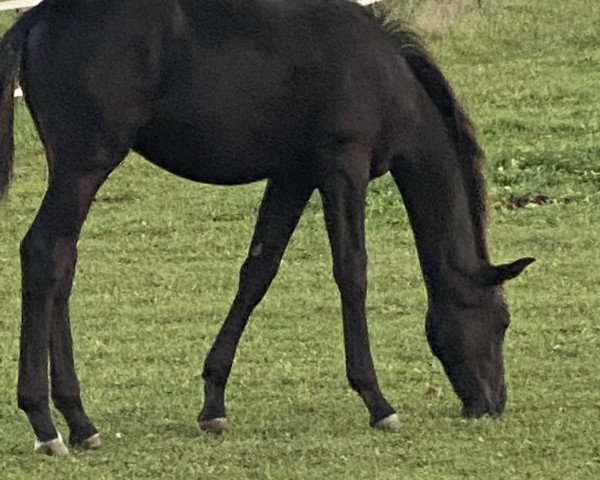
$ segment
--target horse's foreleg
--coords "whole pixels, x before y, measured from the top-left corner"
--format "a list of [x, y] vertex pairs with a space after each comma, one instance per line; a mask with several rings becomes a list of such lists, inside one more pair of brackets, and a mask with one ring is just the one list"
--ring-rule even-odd
[[48, 189], [36, 218], [21, 244], [23, 307], [18, 388], [18, 405], [27, 415], [36, 436], [36, 449], [49, 454], [66, 454], [67, 449], [52, 422], [48, 402], [48, 353], [51, 360], [52, 396], [57, 407], [65, 417], [71, 431], [71, 441], [78, 445], [98, 433], [83, 410], [72, 352], [72, 343], [68, 318], [68, 298], [70, 293], [75, 265], [76, 245], [82, 225], [97, 190], [108, 174], [109, 169], [100, 169], [78, 172], [72, 164], [67, 169], [57, 166], [52, 170]]
[[347, 375], [350, 385], [360, 396], [369, 410], [371, 426], [389, 429], [399, 427], [398, 418], [394, 410], [384, 397], [379, 387], [370, 350], [365, 306], [367, 289], [367, 256], [365, 242], [364, 215], [368, 180], [368, 154], [357, 146], [353, 148], [349, 146], [345, 151], [334, 156], [336, 164], [334, 172], [328, 176], [320, 187], [326, 223], [332, 249], [334, 277], [341, 294]]
[[261, 301], [277, 272], [282, 256], [304, 208], [314, 188], [287, 182], [269, 180], [265, 191], [247, 258], [241, 268], [238, 291], [226, 319], [219, 332], [205, 361], [203, 374], [205, 397], [203, 407], [198, 418], [201, 428], [206, 431], [221, 432], [227, 425], [224, 397], [225, 387], [233, 362], [237, 346], [252, 310]]

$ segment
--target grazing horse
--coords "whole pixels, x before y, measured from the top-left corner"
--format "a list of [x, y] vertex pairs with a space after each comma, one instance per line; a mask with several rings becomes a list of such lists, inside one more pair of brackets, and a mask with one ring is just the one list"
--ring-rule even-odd
[[341, 295], [347, 378], [367, 407], [373, 428], [397, 429], [399, 418], [380, 390], [370, 351], [365, 306], [366, 289], [365, 200], [369, 181], [390, 171], [404, 200], [414, 234], [429, 299], [425, 333], [434, 355], [438, 357], [463, 405], [464, 415], [500, 414], [506, 402], [502, 347], [509, 318], [501, 283], [519, 274], [534, 259], [526, 258], [496, 267], [490, 263], [486, 241], [485, 188], [480, 165], [482, 154], [469, 119], [439, 69], [415, 35], [372, 10], [344, 0], [47, 0], [25, 13], [5, 35], [0, 46], [0, 193], [6, 193], [11, 176], [13, 153], [13, 89], [18, 79], [46, 151], [49, 172], [48, 187], [37, 215], [21, 244], [22, 284], [22, 316], [17, 405], [25, 412], [36, 436], [36, 449], [53, 455], [68, 452], [50, 417], [49, 395], [69, 426], [71, 446], [99, 447], [99, 433], [83, 409], [73, 356], [68, 304], [73, 281], [80, 230], [99, 187], [132, 149], [160, 167], [190, 180], [231, 186], [268, 179], [235, 299], [204, 363], [204, 404], [198, 418], [201, 429], [218, 433], [226, 427], [225, 389], [237, 346], [252, 311], [264, 296], [277, 271], [286, 246], [314, 189], [320, 192], [333, 260], [333, 274]]

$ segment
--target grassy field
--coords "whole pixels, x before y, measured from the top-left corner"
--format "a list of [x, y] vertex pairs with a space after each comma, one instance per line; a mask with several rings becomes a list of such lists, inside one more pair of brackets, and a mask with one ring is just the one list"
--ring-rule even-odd
[[[600, 258], [597, 252], [600, 221], [600, 4], [586, 0], [504, 0], [475, 9], [474, 2], [434, 2], [393, 2], [396, 13], [408, 15], [422, 31], [475, 120], [488, 156], [486, 167], [491, 196], [490, 244], [496, 262], [531, 254], [539, 261], [507, 288], [514, 321], [507, 335], [505, 353], [510, 399], [502, 419], [462, 420], [458, 402], [438, 362], [430, 354], [423, 333], [425, 297], [412, 238], [399, 196], [388, 177], [374, 182], [370, 191], [367, 224], [370, 259], [369, 309], [372, 344], [381, 384], [403, 419], [403, 429], [390, 435], [368, 429], [366, 411], [345, 381], [340, 312], [320, 206], [315, 196], [301, 222], [270, 292], [256, 311], [241, 344], [227, 392], [231, 429], [218, 439], [202, 434], [194, 421], [202, 401], [200, 377], [202, 362], [234, 295], [237, 276], [251, 233], [263, 185], [225, 188], [194, 184], [171, 176], [132, 155], [102, 188], [83, 233], [75, 290], [71, 305], [77, 360], [87, 409], [103, 434], [104, 446], [99, 452], [76, 452], [64, 459], [33, 455], [30, 428], [15, 402], [20, 307], [18, 245], [35, 214], [45, 187], [46, 170], [40, 145], [23, 105], [18, 108], [16, 177], [8, 200], [0, 206], [0, 473], [3, 479], [61, 478], [276, 479], [591, 479], [600, 478], [600, 320]], [[3, 14], [0, 27], [9, 25], [11, 14]], [[60, 431], [67, 430], [57, 414]]]

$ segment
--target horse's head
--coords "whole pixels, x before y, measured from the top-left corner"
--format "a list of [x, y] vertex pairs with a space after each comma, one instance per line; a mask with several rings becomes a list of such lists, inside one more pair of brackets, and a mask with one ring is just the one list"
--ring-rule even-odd
[[524, 258], [510, 264], [489, 267], [461, 285], [454, 285], [450, 288], [437, 293], [431, 300], [426, 323], [427, 338], [432, 351], [441, 362], [457, 394], [463, 402], [463, 416], [497, 415], [503, 412], [507, 400], [504, 376], [503, 355], [503, 343], [505, 332], [509, 324], [510, 317], [502, 292], [502, 283], [520, 274], [526, 266], [533, 262], [533, 258]]

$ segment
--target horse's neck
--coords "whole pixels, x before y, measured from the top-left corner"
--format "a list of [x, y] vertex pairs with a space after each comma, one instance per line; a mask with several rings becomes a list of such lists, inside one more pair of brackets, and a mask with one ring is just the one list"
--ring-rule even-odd
[[475, 274], [488, 263], [487, 247], [482, 230], [477, 224], [484, 221], [474, 216], [477, 209], [472, 207], [473, 198], [467, 192], [467, 184], [459, 167], [450, 167], [441, 163], [440, 169], [430, 167], [421, 169], [405, 178], [405, 172], [399, 172], [394, 175], [402, 193], [414, 233], [425, 281], [430, 292], [456, 284], [460, 284], [464, 278]]

